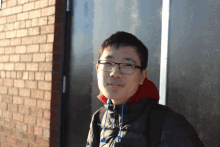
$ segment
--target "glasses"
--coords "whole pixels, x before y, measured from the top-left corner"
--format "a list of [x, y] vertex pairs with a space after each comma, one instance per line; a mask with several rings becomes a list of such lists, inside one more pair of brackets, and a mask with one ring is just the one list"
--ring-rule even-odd
[[136, 68], [143, 69], [139, 66], [137, 66], [133, 64], [127, 63], [117, 63], [110, 61], [99, 60], [98, 62], [99, 64], [99, 69], [103, 71], [113, 71], [111, 70], [115, 69], [115, 65], [118, 64], [119, 64], [119, 69], [121, 73], [126, 74], [133, 74]]

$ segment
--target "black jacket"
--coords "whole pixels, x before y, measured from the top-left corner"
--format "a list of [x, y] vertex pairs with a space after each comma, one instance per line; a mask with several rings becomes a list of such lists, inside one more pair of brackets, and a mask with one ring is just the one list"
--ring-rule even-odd
[[[110, 104], [108, 109], [107, 118], [106, 113], [107, 103], [93, 114], [90, 126], [90, 128], [87, 140], [87, 147], [205, 147], [199, 138], [196, 132], [192, 126], [185, 117], [180, 114], [176, 113], [170, 108], [166, 106], [162, 105], [156, 103], [155, 99], [149, 98], [145, 98], [140, 100], [137, 104], [125, 104], [123, 108], [123, 120], [121, 117], [122, 105], [118, 105]], [[120, 123], [122, 119], [123, 121], [121, 132], [121, 140], [116, 139], [119, 134], [120, 130]], [[99, 141], [103, 138], [104, 127], [105, 123], [105, 133], [104, 135], [105, 139], [104, 143]]]

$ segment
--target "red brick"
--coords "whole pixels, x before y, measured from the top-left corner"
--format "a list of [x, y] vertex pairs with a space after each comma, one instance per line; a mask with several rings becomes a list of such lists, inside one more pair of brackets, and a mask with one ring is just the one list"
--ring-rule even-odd
[[34, 72], [29, 72], [29, 80], [36, 80], [34, 79], [35, 75]]
[[14, 104], [8, 104], [8, 110], [11, 111], [17, 112], [18, 110], [18, 105]]
[[55, 91], [59, 91], [59, 83], [57, 83], [53, 82], [52, 85], [52, 90]]
[[38, 69], [38, 63], [27, 63], [26, 68], [27, 71], [37, 71]]
[[45, 34], [54, 33], [54, 25], [49, 25], [45, 26], [41, 26], [41, 34]]
[[39, 63], [39, 71], [52, 71], [52, 63], [51, 62], [49, 63]]
[[37, 89], [37, 81], [26, 81], [25, 83], [25, 87], [28, 88], [33, 89]]
[[8, 86], [12, 87], [13, 85], [13, 80], [11, 79], [4, 79], [3, 86]]
[[10, 79], [10, 73], [12, 72], [8, 71], [6, 73], [6, 78], [9, 79]]
[[24, 118], [24, 115], [19, 113], [13, 113], [13, 119], [19, 121], [23, 122]]
[[21, 127], [23, 132], [27, 132], [27, 124], [22, 124], [22, 126]]
[[28, 3], [23, 5], [23, 12], [33, 10], [35, 6], [34, 7], [34, 2], [30, 3]]
[[28, 114], [30, 113], [30, 107], [29, 106], [19, 105], [18, 107], [18, 111], [19, 113]]
[[10, 87], [9, 88], [9, 95], [18, 95], [18, 88]]
[[48, 0], [43, 0], [35, 2], [35, 9], [43, 8], [48, 6]]
[[7, 1], [7, 5], [8, 9], [10, 7], [12, 7], [17, 5], [17, 0], [11, 0]]
[[41, 9], [37, 10], [31, 11], [29, 13], [29, 19], [37, 18], [41, 17]]
[[46, 35], [41, 35], [39, 36], [34, 36], [34, 40], [33, 43], [46, 43], [47, 38]]
[[0, 20], [0, 24], [6, 24], [6, 17], [1, 17]]
[[46, 146], [49, 147], [49, 141], [51, 140], [43, 138], [38, 136], [36, 136], [36, 143], [42, 146]]
[[17, 139], [17, 145], [20, 147], [28, 147], [28, 145], [29, 143], [25, 141]]
[[50, 128], [50, 120], [43, 119], [41, 118], [37, 118], [37, 126], [40, 126], [44, 128]]
[[21, 79], [25, 80], [28, 80], [28, 72], [23, 72], [23, 78]]
[[[6, 31], [6, 27], [10, 25], [9, 24], [5, 24], [5, 27], [4, 25], [0, 25], [0, 32], [4, 31], [5, 29]], [[14, 24], [11, 29], [10, 27], [11, 30], [13, 30], [13, 28]]]
[[50, 6], [52, 7], [49, 7], [42, 9], [42, 16], [47, 16], [55, 14], [55, 6]]
[[6, 32], [6, 38], [15, 38], [16, 36], [16, 30], [14, 31], [10, 31]]
[[32, 54], [23, 54], [25, 55], [21, 55], [21, 61], [24, 62], [31, 62], [32, 60]]
[[50, 138], [50, 129], [47, 129], [43, 128], [43, 137], [48, 138]]
[[37, 100], [37, 107], [40, 108], [50, 110], [50, 101]]
[[[50, 102], [51, 98], [51, 91], [45, 91], [44, 94], [44, 100], [49, 100]], [[59, 96], [59, 93], [56, 93], [56, 96], [58, 94]]]
[[6, 36], [5, 32], [1, 32], [3, 33], [0, 33], [0, 39], [5, 39], [6, 37]]
[[30, 115], [41, 117], [43, 117], [43, 110], [41, 109], [39, 109], [35, 107], [30, 107]]
[[[42, 25], [47, 25], [47, 20], [48, 22], [47, 17], [42, 17], [40, 18], [39, 19], [39, 23], [40, 27]], [[42, 34], [42, 33], [41, 32], [41, 34]]]
[[35, 125], [34, 130], [34, 134], [41, 136], [42, 136], [43, 132], [41, 127], [36, 127]]
[[52, 73], [51, 72], [47, 72], [45, 75], [45, 81], [51, 81], [52, 79]]
[[51, 102], [51, 110], [58, 110], [59, 102]]
[[29, 133], [33, 134], [34, 132], [34, 126], [33, 125], [29, 125], [28, 123], [28, 133]]
[[35, 79], [38, 80], [42, 80], [43, 82], [44, 78], [44, 72], [36, 72], [35, 75]]
[[40, 52], [53, 52], [53, 44], [40, 44]]
[[13, 7], [12, 10], [12, 14], [21, 13], [22, 11], [22, 5], [18, 5], [20, 6]]
[[17, 37], [23, 37], [28, 35], [28, 30], [26, 29], [20, 29], [22, 30], [17, 30]]
[[25, 70], [25, 63], [15, 63], [15, 70]]
[[47, 43], [53, 43], [54, 41], [54, 34], [47, 34]]
[[28, 115], [25, 115], [24, 120], [25, 123], [36, 125], [36, 117]]
[[6, 8], [8, 9], [3, 9], [1, 12], [2, 16], [12, 15], [11, 14], [11, 8]]
[[19, 91], [19, 96], [30, 97], [30, 90], [28, 89], [24, 89], [20, 88]]
[[52, 82], [47, 82], [39, 81], [38, 84], [38, 89], [47, 90], [51, 90], [52, 87], [50, 86], [52, 86], [51, 83]]
[[24, 80], [14, 80], [14, 87], [24, 87]]
[[46, 119], [50, 119], [51, 118], [51, 114], [49, 110], [44, 110], [44, 118]]
[[39, 35], [40, 33], [39, 29], [41, 28], [38, 27], [34, 27], [36, 28], [29, 28], [29, 35]]
[[4, 134], [11, 135], [12, 133], [12, 132], [11, 128], [6, 127], [2, 126], [1, 132], [6, 133]]
[[[19, 62], [20, 60], [20, 55], [10, 55], [10, 62]], [[15, 65], [15, 71], [16, 69], [16, 63]]]
[[5, 63], [5, 70], [14, 70], [14, 63]]
[[49, 129], [58, 129], [58, 121], [56, 120], [52, 121], [51, 122], [51, 128]]
[[15, 47], [6, 47], [5, 50], [5, 54], [13, 54], [15, 51]]
[[28, 45], [27, 48], [27, 53], [30, 53], [39, 52], [39, 45]]
[[14, 104], [18, 104], [23, 105], [24, 103], [24, 98], [22, 97], [17, 96], [13, 96], [13, 102]]
[[[30, 134], [26, 133], [23, 132], [22, 135], [23, 137], [21, 138], [23, 138], [30, 141], [31, 142], [35, 142], [35, 135], [34, 134]], [[29, 143], [29, 147], [32, 147], [30, 145]], [[28, 124], [28, 126], [29, 126], [29, 125]], [[37, 147], [37, 146], [36, 145], [36, 147]]]
[[20, 71], [17, 71], [17, 79], [22, 79], [23, 75], [24, 74]]
[[13, 38], [15, 39], [11, 39], [11, 46], [17, 45], [21, 45], [21, 38]]
[[26, 98], [25, 97], [25, 101], [24, 104], [28, 106], [32, 106], [36, 107], [36, 99]]
[[9, 60], [9, 55], [0, 55], [0, 62], [8, 62]]
[[[15, 51], [15, 53], [26, 53], [26, 46], [16, 46]], [[23, 38], [22, 39], [23, 41]]]
[[[26, 28], [28, 28], [32, 26], [32, 20], [26, 20]], [[29, 35], [30, 35], [30, 34], [29, 33]]]
[[21, 13], [17, 14], [17, 20], [19, 21], [23, 20], [27, 20], [28, 18], [29, 12], [24, 12], [26, 13]]
[[15, 145], [16, 145], [16, 138], [8, 136], [7, 137], [7, 142], [11, 143]]
[[2, 98], [3, 98], [3, 102], [12, 103], [13, 98], [11, 97], [13, 96], [7, 95], [3, 95]]
[[28, 0], [18, 0], [18, 4], [20, 5], [23, 4], [28, 3]]
[[39, 18], [35, 18], [37, 19], [32, 19], [32, 27], [37, 26], [38, 26], [39, 22]]
[[60, 71], [60, 64], [55, 63], [54, 62], [52, 67], [54, 72], [56, 71]]
[[33, 54], [33, 62], [40, 62], [45, 61], [45, 53], [42, 53], [38, 54]]
[[57, 43], [61, 44], [62, 42], [62, 35], [55, 34], [54, 37], [54, 42]]
[[11, 71], [11, 78], [14, 79], [16, 78], [16, 72], [15, 71]]
[[4, 110], [8, 110], [8, 104], [4, 102], [1, 102], [0, 104], [0, 108]]
[[1, 46], [10, 46], [10, 41], [12, 40], [8, 39], [3, 39], [5, 40], [1, 40], [0, 45]]
[[58, 15], [62, 15], [63, 13], [63, 7], [56, 7], [55, 14]]
[[22, 138], [22, 131], [20, 131], [16, 129], [12, 129], [12, 136], [15, 136], [17, 138]]
[[31, 90], [31, 96], [32, 98], [36, 98], [43, 99], [44, 93], [44, 91], [36, 90]]
[[51, 111], [51, 118], [49, 119], [58, 120], [58, 115], [59, 117], [58, 111]]

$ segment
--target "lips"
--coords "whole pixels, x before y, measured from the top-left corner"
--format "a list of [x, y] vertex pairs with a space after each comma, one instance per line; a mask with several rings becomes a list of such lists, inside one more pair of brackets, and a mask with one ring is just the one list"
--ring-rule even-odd
[[119, 86], [124, 87], [124, 85], [120, 83], [109, 83], [106, 85]]

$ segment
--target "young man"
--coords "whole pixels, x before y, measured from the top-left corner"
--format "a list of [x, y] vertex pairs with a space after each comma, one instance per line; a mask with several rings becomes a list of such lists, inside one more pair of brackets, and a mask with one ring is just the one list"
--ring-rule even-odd
[[87, 140], [87, 147], [132, 147], [130, 146], [139, 147], [204, 147], [196, 132], [190, 123], [180, 114], [176, 113], [171, 109], [169, 107], [158, 104], [159, 98], [159, 93], [154, 83], [146, 78], [148, 71], [147, 72], [148, 54], [148, 50], [142, 42], [132, 34], [124, 32], [117, 32], [104, 41], [99, 51], [98, 62], [96, 66], [98, 82], [98, 86], [100, 90], [98, 97], [105, 105], [94, 113], [91, 121], [89, 134]]

